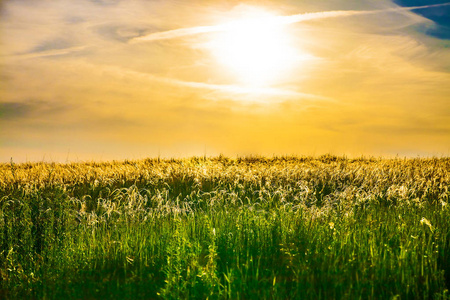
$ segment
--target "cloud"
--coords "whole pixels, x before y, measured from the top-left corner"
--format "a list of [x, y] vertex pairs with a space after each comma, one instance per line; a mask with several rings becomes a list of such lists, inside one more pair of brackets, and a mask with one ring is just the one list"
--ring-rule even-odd
[[[434, 8], [446, 6], [450, 5], [450, 2], [438, 4], [407, 7], [400, 7], [378, 10], [354, 11], [329, 11], [309, 13], [304, 13], [287, 16], [264, 17], [264, 22], [267, 22], [277, 24], [291, 24], [309, 21], [316, 20], [364, 15], [393, 12], [409, 11], [413, 10]], [[206, 33], [225, 31], [234, 28], [239, 28], [241, 22], [237, 21], [219, 25], [207, 26], [200, 26], [184, 28], [152, 33], [144, 36], [136, 37], [130, 39], [130, 43], [148, 42], [153, 41], [177, 38]]]
[[203, 33], [215, 32], [219, 31], [224, 30], [224, 26], [196, 26], [198, 27], [184, 28], [178, 29], [160, 32], [152, 33], [145, 36], [132, 38], [129, 43], [134, 43], [146, 41], [153, 41], [160, 40], [177, 38], [192, 35]]
[[122, 42], [126, 42], [135, 37], [141, 36], [148, 31], [143, 25], [127, 24], [113, 23], [111, 24], [102, 24], [96, 27], [94, 27], [94, 31], [103, 37], [108, 38], [106, 39]]
[[53, 38], [55, 39], [47, 40], [40, 44], [35, 47], [30, 52], [34, 53], [37, 52], [43, 52], [51, 50], [58, 50], [65, 49], [69, 48], [73, 46], [73, 43], [66, 38]]
[[120, 2], [122, 1], [120, 0], [89, 0], [89, 1], [98, 5], [107, 6], [116, 5]]
[[89, 48], [88, 46], [76, 46], [78, 47], [73, 47], [57, 49], [51, 49], [47, 50], [35, 51], [30, 52], [21, 54], [11, 55], [8, 56], [9, 59], [23, 59], [38, 58], [43, 57], [62, 56], [71, 54], [83, 51]]
[[262, 103], [266, 101], [272, 103], [286, 101], [284, 100], [295, 98], [299, 100], [305, 99], [308, 100], [318, 100], [331, 101], [331, 98], [318, 95], [299, 92], [285, 89], [269, 87], [253, 87], [238, 85], [233, 85], [215, 84], [200, 82], [185, 81], [177, 79], [164, 77], [114, 66], [95, 66], [89, 66], [118, 76], [128, 76], [135, 79], [141, 79], [163, 83], [169, 85], [216, 92], [215, 96], [220, 99], [229, 99], [242, 100], [244, 96], [250, 96], [248, 101]]
[[[304, 99], [325, 100], [331, 100], [330, 98], [322, 96], [311, 94], [303, 93], [295, 91], [283, 89], [268, 87], [253, 87], [234, 85], [225, 85], [196, 82], [183, 81], [174, 79], [164, 78], [155, 78], [156, 80], [164, 82], [173, 85], [181, 86], [198, 89], [209, 90], [216, 92], [220, 92], [225, 94], [227, 98], [242, 95], [251, 95], [257, 97], [261, 97], [255, 102], [263, 102], [261, 98], [272, 97], [276, 96], [280, 97], [278, 101], [283, 101], [283, 97], [292, 98]], [[271, 103], [278, 102], [272, 99], [267, 101]]]
[[56, 115], [69, 110], [73, 107], [67, 103], [49, 102], [41, 100], [37, 100], [31, 99], [32, 100], [9, 102], [0, 102], [0, 120], [6, 120], [8, 121], [13, 120], [17, 120], [36, 117], [42, 118], [46, 118], [52, 115]]
[[31, 114], [35, 109], [34, 105], [26, 104], [28, 103], [18, 102], [6, 102], [4, 103], [0, 103], [0, 120], [6, 120], [11, 119], [24, 118]]

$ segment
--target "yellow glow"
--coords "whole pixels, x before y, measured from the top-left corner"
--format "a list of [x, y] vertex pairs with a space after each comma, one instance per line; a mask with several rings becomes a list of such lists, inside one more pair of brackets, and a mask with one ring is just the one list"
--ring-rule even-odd
[[253, 13], [242, 19], [223, 25], [222, 30], [216, 37], [212, 44], [212, 51], [220, 63], [235, 73], [241, 82], [248, 85], [256, 86], [269, 85], [274, 82], [277, 78], [291, 67], [296, 60], [297, 53], [290, 44], [290, 39], [284, 24], [278, 21], [275, 16], [265, 13]]

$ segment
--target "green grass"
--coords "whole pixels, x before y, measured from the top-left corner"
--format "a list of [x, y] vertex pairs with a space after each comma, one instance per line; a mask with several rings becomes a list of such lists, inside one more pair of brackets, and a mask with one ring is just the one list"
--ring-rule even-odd
[[351, 159], [329, 156], [317, 157], [287, 157], [271, 158], [255, 157], [231, 159], [225, 157], [170, 160], [148, 160], [102, 163], [56, 164], [45, 163], [0, 164], [0, 298], [9, 299], [35, 298], [40, 299], [256, 299], [449, 299], [450, 275], [450, 158], [416, 159]]

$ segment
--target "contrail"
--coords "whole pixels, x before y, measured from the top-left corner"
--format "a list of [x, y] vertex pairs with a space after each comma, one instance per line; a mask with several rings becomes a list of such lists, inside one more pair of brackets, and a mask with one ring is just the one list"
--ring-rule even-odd
[[[264, 22], [269, 22], [280, 25], [285, 24], [291, 24], [314, 20], [362, 15], [375, 14], [389, 12], [407, 11], [437, 7], [450, 5], [450, 1], [446, 3], [431, 5], [407, 7], [397, 7], [388, 9], [365, 11], [330, 11], [309, 13], [305, 13], [287, 16], [277, 16], [264, 18]], [[144, 36], [134, 38], [129, 41], [131, 43], [135, 43], [168, 39], [172, 39], [204, 33], [225, 31], [231, 28], [238, 28], [240, 22], [233, 22], [225, 24], [219, 25], [190, 27], [152, 33]]]
[[353, 16], [360, 15], [365, 15], [383, 13], [390, 12], [409, 11], [419, 9], [423, 9], [450, 5], [450, 2], [446, 2], [448, 3], [421, 6], [405, 7], [397, 7], [388, 9], [365, 11], [331, 11], [325, 12], [307, 13], [299, 14], [288, 16], [279, 16], [279, 22], [285, 24], [290, 24], [297, 23], [312, 20], [341, 17]]

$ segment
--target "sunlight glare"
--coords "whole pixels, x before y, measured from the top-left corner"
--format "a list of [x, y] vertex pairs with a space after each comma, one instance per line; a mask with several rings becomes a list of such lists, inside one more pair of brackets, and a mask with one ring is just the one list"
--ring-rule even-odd
[[291, 67], [296, 58], [296, 53], [291, 45], [286, 25], [279, 22], [275, 16], [265, 13], [259, 13], [255, 16], [254, 14], [249, 17], [223, 25], [223, 29], [218, 35], [214, 42], [212, 51], [220, 63], [235, 73], [241, 82], [247, 85], [258, 86], [269, 85], [274, 82], [286, 71]]

